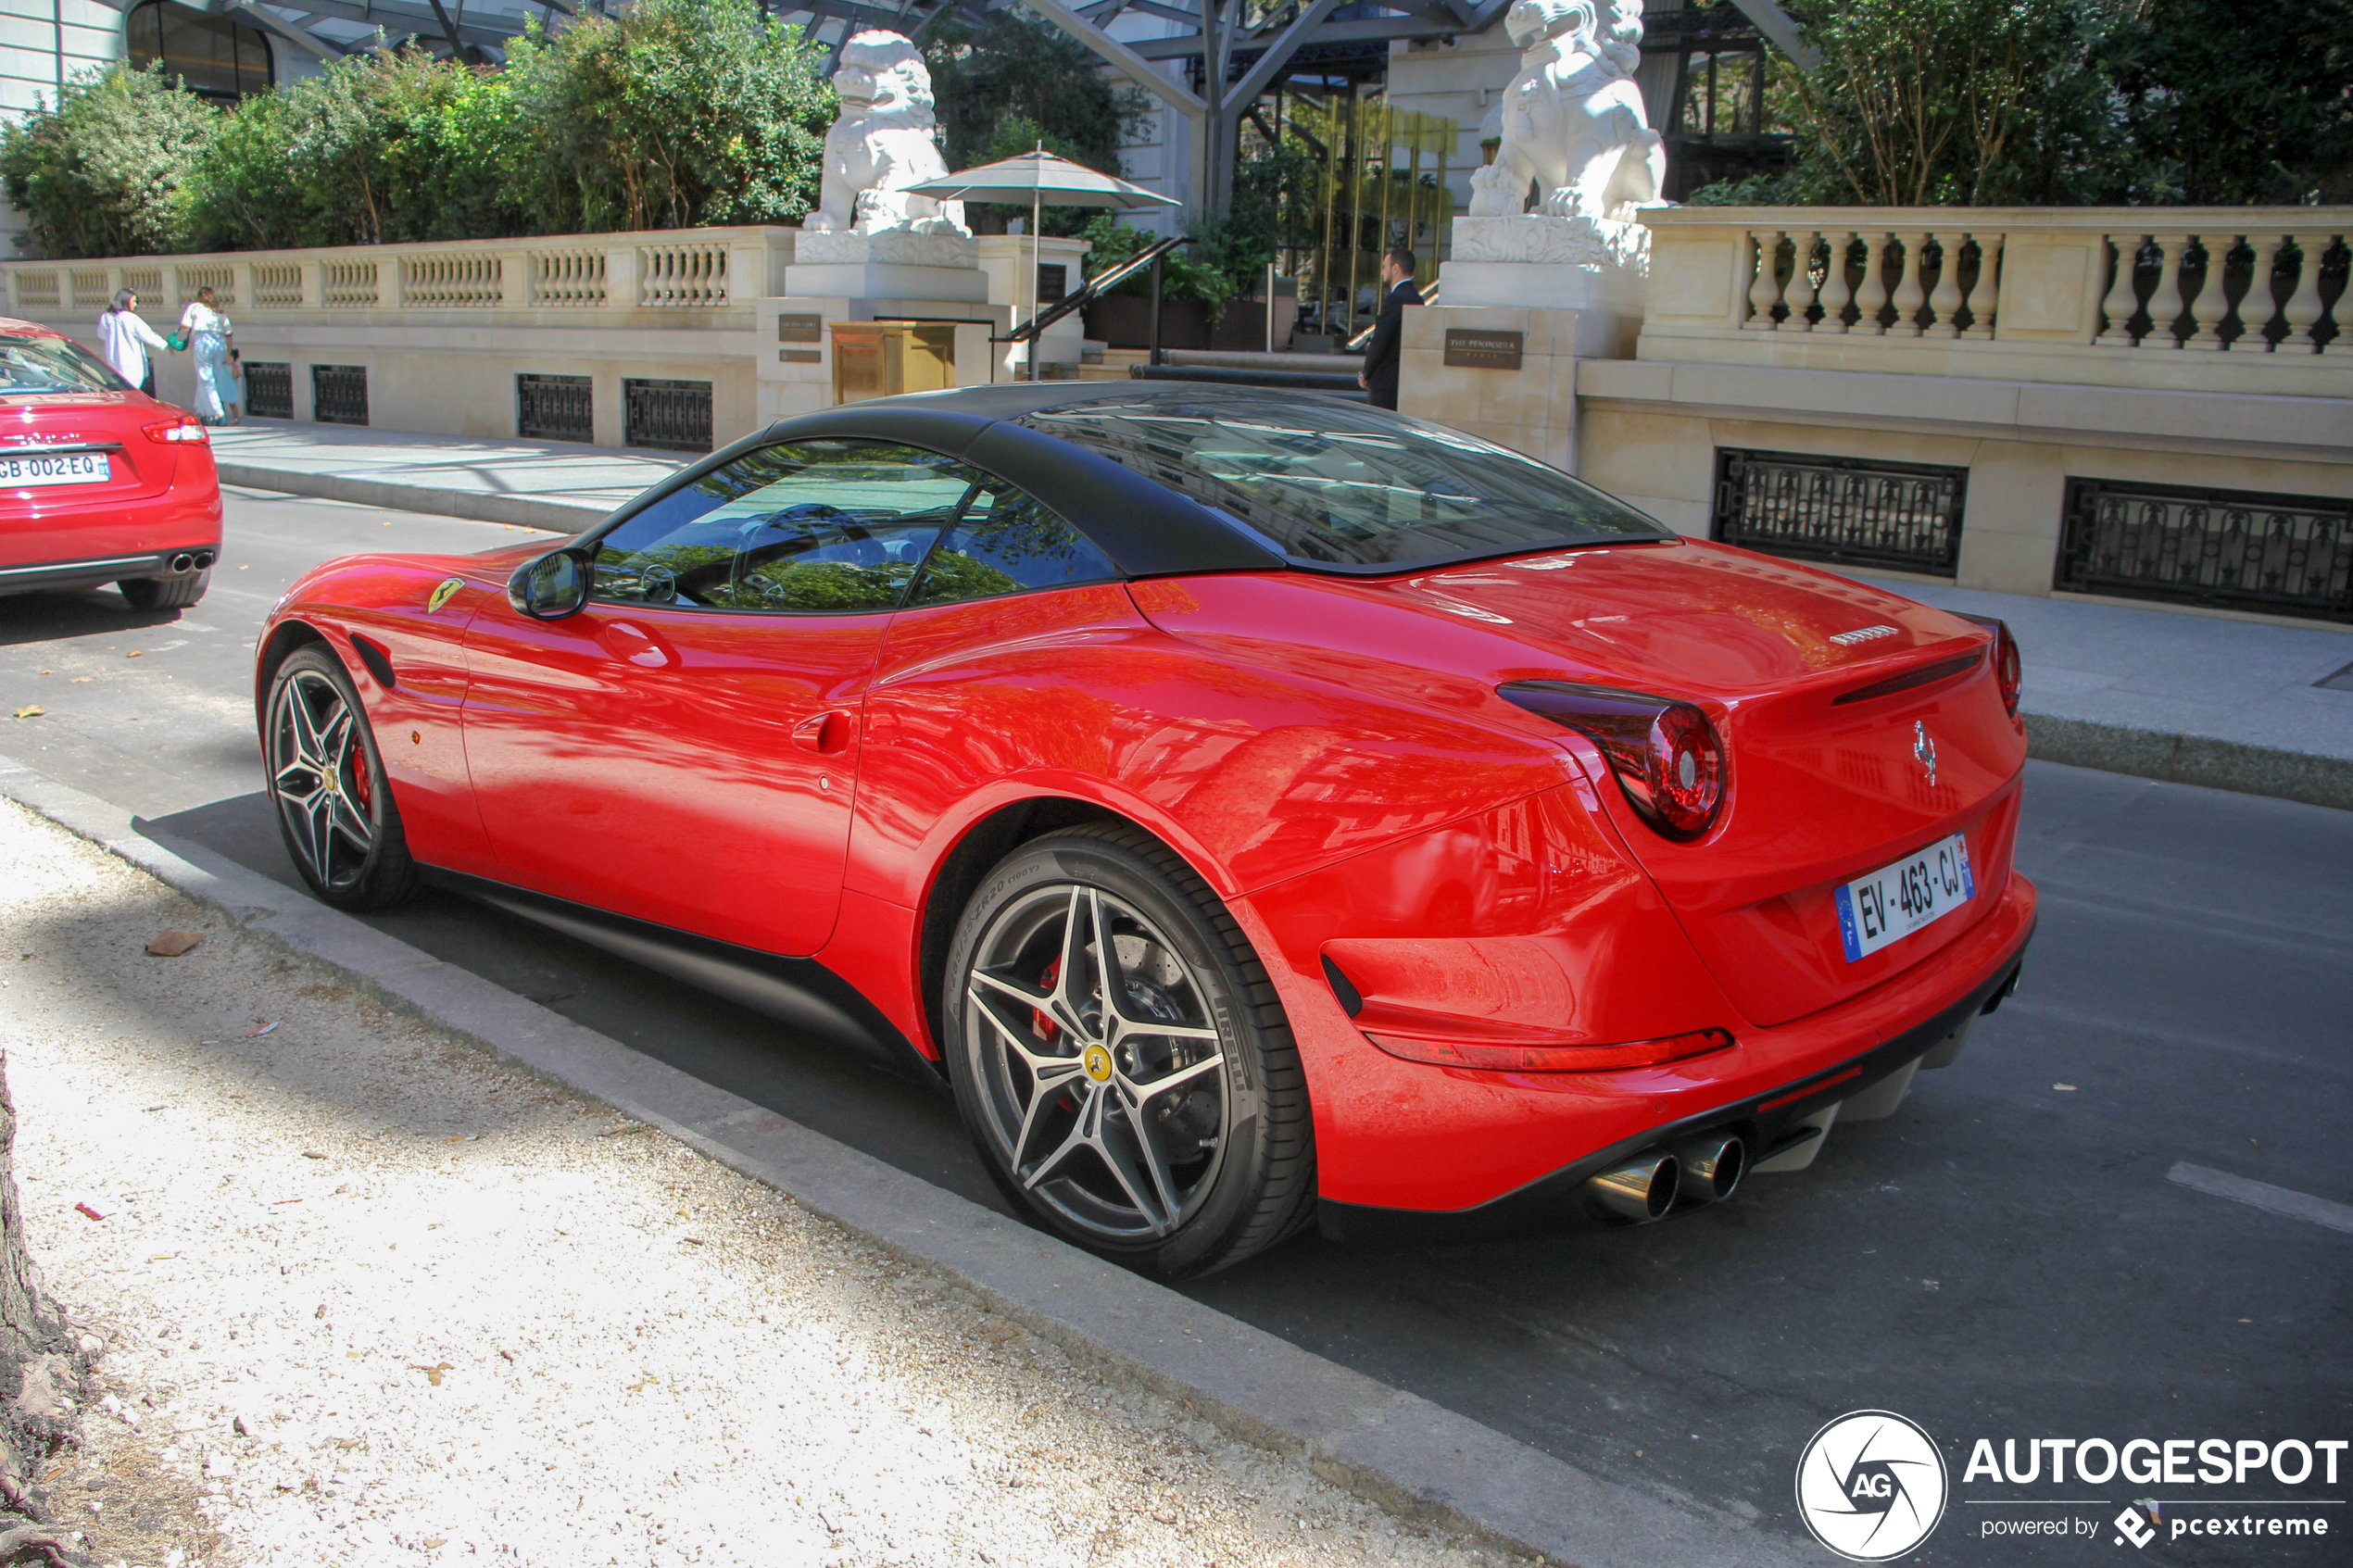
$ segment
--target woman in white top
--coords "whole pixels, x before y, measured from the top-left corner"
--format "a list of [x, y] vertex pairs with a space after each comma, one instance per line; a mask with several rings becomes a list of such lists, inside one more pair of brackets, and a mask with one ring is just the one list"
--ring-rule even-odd
[[208, 424], [225, 423], [223, 386], [230, 380], [227, 358], [232, 343], [233, 325], [217, 307], [215, 291], [209, 286], [199, 288], [195, 299], [186, 307], [180, 323], [194, 352], [196, 386], [195, 412]]
[[137, 298], [135, 292], [127, 288], [118, 291], [108, 310], [98, 320], [96, 331], [101, 357], [127, 382], [151, 395], [154, 392], [153, 373], [147, 352], [148, 347], [168, 350], [170, 345], [156, 333], [135, 312]]

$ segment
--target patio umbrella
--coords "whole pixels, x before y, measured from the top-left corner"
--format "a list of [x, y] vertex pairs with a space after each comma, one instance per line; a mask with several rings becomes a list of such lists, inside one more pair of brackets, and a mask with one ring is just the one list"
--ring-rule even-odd
[[[939, 200], [976, 201], [1015, 205], [1026, 200], [1033, 208], [1028, 231], [1032, 239], [1031, 320], [1038, 315], [1038, 220], [1043, 204], [1134, 210], [1181, 205], [1178, 201], [1053, 155], [1040, 147], [1035, 151], [932, 180], [910, 188], [912, 193]], [[1029, 354], [1030, 380], [1038, 380], [1038, 343], [1033, 339]]]

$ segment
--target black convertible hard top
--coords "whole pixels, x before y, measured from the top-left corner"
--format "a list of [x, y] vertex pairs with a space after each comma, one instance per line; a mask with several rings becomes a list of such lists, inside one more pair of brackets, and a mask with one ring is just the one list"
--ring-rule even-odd
[[[780, 420], [697, 463], [621, 508], [597, 533], [750, 450], [781, 442], [824, 438], [859, 438], [906, 444], [965, 462], [1013, 483], [1067, 520], [1128, 577], [1294, 569], [1359, 574], [1383, 573], [1592, 540], [1673, 537], [1669, 531], [1567, 476], [1442, 426], [1310, 393], [1210, 383], [1132, 382], [994, 384], [863, 401]], [[1545, 494], [1532, 509], [1522, 495], [1517, 517], [1504, 530], [1431, 529], [1413, 560], [1351, 560], [1325, 535], [1229, 485], [1203, 482], [1187, 458], [1139, 444], [1136, 432], [1231, 424], [1260, 442], [1256, 459], [1280, 468], [1302, 444], [1315, 445], [1319, 417], [1333, 420], [1334, 440], [1403, 450], [1408, 446], [1540, 477]], [[1453, 495], [1475, 502], [1479, 495], [1424, 476], [1439, 470], [1423, 470], [1349, 482], [1355, 488], [1433, 508]]]

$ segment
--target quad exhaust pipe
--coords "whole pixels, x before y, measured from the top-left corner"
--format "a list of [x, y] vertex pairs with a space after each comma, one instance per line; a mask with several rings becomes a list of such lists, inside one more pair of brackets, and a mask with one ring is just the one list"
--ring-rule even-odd
[[1588, 1179], [1583, 1187], [1594, 1205], [1607, 1214], [1639, 1224], [1661, 1220], [1673, 1207], [1680, 1188], [1681, 1173], [1679, 1159], [1671, 1152], [1663, 1148], [1642, 1152], [1617, 1167]]
[[1582, 1190], [1593, 1207], [1607, 1216], [1635, 1223], [1648, 1223], [1663, 1218], [1678, 1208], [1697, 1208], [1727, 1198], [1737, 1189], [1748, 1167], [1745, 1143], [1736, 1133], [1718, 1132], [1683, 1138], [1671, 1147], [1650, 1149], [1586, 1180]]

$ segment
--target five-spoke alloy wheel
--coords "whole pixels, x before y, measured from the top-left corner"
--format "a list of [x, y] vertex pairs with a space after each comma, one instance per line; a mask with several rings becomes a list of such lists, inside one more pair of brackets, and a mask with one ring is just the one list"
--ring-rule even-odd
[[1086, 828], [1037, 839], [997, 868], [975, 894], [957, 935], [947, 1004], [950, 1076], [977, 1146], [1005, 1192], [1041, 1222], [1085, 1246], [1176, 1275], [1223, 1267], [1279, 1238], [1307, 1215], [1314, 1161], [1297, 1056], [1264, 972], [1228, 912], [1178, 856], [1132, 828]]
[[417, 879], [369, 726], [349, 676], [327, 650], [313, 644], [290, 654], [274, 673], [266, 712], [269, 788], [289, 854], [308, 884], [322, 900], [345, 909], [375, 909], [400, 902], [416, 890]]

